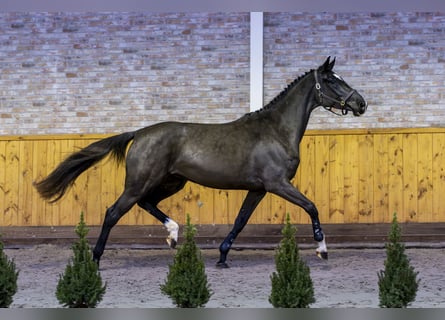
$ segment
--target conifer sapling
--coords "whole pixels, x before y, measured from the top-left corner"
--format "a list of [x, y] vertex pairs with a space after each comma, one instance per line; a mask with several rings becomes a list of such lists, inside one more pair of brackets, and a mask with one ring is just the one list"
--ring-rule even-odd
[[194, 239], [196, 232], [196, 228], [191, 224], [189, 215], [187, 215], [187, 219], [184, 231], [184, 243], [178, 249], [174, 258], [173, 264], [169, 265], [169, 271], [165, 283], [160, 286], [161, 292], [169, 296], [177, 307], [186, 308], [192, 308], [203, 307], [208, 301], [212, 293], [208, 284], [204, 261]]
[[275, 256], [276, 271], [271, 275], [272, 289], [269, 298], [269, 302], [276, 308], [307, 308], [311, 303], [315, 302], [313, 285], [310, 273], [310, 269], [300, 257], [298, 247], [295, 238], [296, 228], [291, 225], [289, 214], [287, 214], [286, 223], [282, 231], [283, 238], [280, 243], [279, 247]]
[[405, 253], [405, 247], [401, 240], [401, 229], [397, 221], [397, 216], [395, 212], [394, 214], [389, 237], [389, 242], [385, 245], [386, 249], [386, 259], [384, 263], [384, 269], [378, 273], [378, 279], [380, 307], [397, 308], [402, 308], [406, 307], [415, 299], [418, 286], [420, 280], [416, 279], [418, 274], [410, 264], [410, 261]]
[[74, 308], [95, 308], [102, 299], [106, 289], [106, 284], [102, 286], [102, 280], [97, 263], [93, 261], [92, 253], [86, 238], [89, 231], [84, 221], [83, 211], [80, 216], [80, 221], [74, 232], [79, 236], [79, 241], [75, 243], [72, 247], [74, 255], [71, 262], [67, 266], [63, 275], [60, 275], [56, 291], [56, 297], [60, 303], [67, 307]]
[[4, 252], [3, 242], [0, 239], [0, 308], [6, 308], [10, 306], [13, 301], [13, 297], [17, 291], [17, 281], [19, 272], [16, 270], [16, 266], [13, 260], [9, 259]]

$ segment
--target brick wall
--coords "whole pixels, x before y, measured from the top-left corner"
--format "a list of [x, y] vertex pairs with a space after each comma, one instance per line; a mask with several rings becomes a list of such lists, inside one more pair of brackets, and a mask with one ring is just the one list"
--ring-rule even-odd
[[[249, 13], [99, 13], [0, 13], [0, 134], [105, 133], [132, 130], [163, 120], [219, 122], [235, 119], [249, 110]], [[319, 108], [313, 115], [308, 128], [322, 129], [384, 127], [418, 127], [441, 126], [445, 123], [445, 13], [273, 13], [264, 13], [264, 89], [266, 103], [282, 90], [291, 80], [323, 62], [328, 55], [337, 57], [336, 71], [365, 96], [369, 103], [369, 112], [363, 118], [338, 118]]]
[[271, 100], [283, 87], [283, 81], [289, 81], [323, 62], [328, 55], [337, 57], [336, 71], [353, 87], [360, 91], [368, 101], [369, 107], [367, 114], [359, 119], [350, 116], [340, 119], [320, 108], [313, 114], [308, 128], [327, 129], [343, 128], [418, 127], [441, 127], [445, 125], [445, 13], [408, 13], [347, 13], [343, 14], [329, 13], [269, 13], [264, 15], [265, 102]]
[[197, 13], [175, 14], [113, 13], [0, 13], [0, 134], [96, 133], [132, 130], [160, 121], [168, 120], [218, 122], [230, 120], [249, 110], [249, 13], [225, 13], [219, 14]]

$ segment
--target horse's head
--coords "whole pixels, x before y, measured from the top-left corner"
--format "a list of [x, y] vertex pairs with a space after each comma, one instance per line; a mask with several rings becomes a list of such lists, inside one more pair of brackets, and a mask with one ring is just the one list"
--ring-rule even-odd
[[322, 106], [326, 109], [338, 115], [333, 109], [340, 110], [342, 115], [346, 115], [350, 110], [356, 117], [361, 115], [367, 110], [367, 102], [356, 90], [352, 88], [345, 82], [341, 76], [332, 71], [335, 64], [335, 57], [331, 62], [329, 56], [324, 64], [314, 71], [315, 81], [315, 86], [318, 97], [319, 103]]

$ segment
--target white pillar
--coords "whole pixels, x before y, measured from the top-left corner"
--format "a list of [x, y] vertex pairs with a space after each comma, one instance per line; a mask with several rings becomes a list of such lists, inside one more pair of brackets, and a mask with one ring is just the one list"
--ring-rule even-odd
[[263, 108], [263, 12], [251, 12], [250, 15], [250, 111], [254, 111]]

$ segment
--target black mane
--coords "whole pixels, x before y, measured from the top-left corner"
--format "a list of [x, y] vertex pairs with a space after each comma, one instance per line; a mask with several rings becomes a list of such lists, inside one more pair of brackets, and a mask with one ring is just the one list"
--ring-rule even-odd
[[249, 115], [271, 109], [280, 101], [285, 97], [290, 90], [294, 87], [304, 78], [310, 73], [314, 71], [314, 69], [311, 69], [311, 70], [307, 72], [295, 79], [284, 89], [267, 104], [260, 109], [246, 114], [247, 115]]

